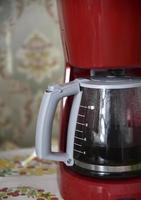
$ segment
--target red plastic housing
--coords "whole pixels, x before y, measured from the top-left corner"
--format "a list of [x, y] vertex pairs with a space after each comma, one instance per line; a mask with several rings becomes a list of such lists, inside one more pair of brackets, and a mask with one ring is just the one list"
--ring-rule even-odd
[[139, 0], [73, 0], [58, 0], [58, 6], [60, 21], [60, 25], [66, 60], [71, 66], [75, 66], [81, 68], [117, 68], [122, 67], [126, 68], [129, 67], [133, 68], [141, 66], [141, 1]]
[[120, 180], [108, 180], [92, 179], [87, 177], [81, 176], [78, 174], [72, 172], [62, 165], [60, 165], [59, 173], [61, 174], [59, 176], [60, 190], [63, 196], [64, 200], [82, 200], [80, 199], [87, 200], [141, 200], [141, 179], [139, 178]]

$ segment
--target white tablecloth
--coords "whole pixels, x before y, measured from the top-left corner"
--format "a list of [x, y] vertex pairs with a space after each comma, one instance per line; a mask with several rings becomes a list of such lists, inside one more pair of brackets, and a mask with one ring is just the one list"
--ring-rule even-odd
[[54, 162], [50, 162], [37, 159], [34, 155], [34, 150], [32, 149], [18, 149], [20, 150], [9, 151], [0, 153], [0, 200], [8, 199], [12, 200], [21, 200], [28, 199], [35, 200], [33, 199], [40, 200], [50, 199], [53, 200], [62, 199], [58, 188], [56, 172], [56, 163]]

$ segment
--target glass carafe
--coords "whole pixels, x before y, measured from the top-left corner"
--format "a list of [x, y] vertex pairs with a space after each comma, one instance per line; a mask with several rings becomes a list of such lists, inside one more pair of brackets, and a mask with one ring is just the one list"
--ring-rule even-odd
[[[134, 176], [141, 174], [141, 97], [141, 80], [136, 78], [125, 78], [107, 77], [105, 78], [98, 78], [87, 80], [82, 79], [73, 81], [66, 85], [50, 87], [46, 93], [47, 95], [42, 102], [37, 125], [37, 140], [36, 138], [37, 153], [44, 158], [62, 161], [64, 162], [74, 170], [79, 173], [84, 174], [89, 176], [116, 177], [120, 178]], [[66, 152], [60, 153], [62, 152], [55, 153], [50, 151], [50, 146], [52, 122], [55, 108], [59, 100], [65, 96], [69, 96], [74, 94], [74, 100], [72, 105], [68, 127], [67, 145]]]

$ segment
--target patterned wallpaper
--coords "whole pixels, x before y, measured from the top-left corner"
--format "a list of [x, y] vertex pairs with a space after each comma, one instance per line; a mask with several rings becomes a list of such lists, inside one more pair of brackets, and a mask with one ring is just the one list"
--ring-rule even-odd
[[[39, 106], [43, 92], [47, 87], [47, 85], [55, 82], [62, 83], [63, 75], [63, 70], [64, 62], [57, 15], [56, 2], [55, 0], [0, 0], [0, 149], [9, 149], [19, 147], [25, 147], [34, 146], [36, 121]], [[55, 118], [53, 134], [58, 130], [58, 122], [59, 116], [57, 111]]]

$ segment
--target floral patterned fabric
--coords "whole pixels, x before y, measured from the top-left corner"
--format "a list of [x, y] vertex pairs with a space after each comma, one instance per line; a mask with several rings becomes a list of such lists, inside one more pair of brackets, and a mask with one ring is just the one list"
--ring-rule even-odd
[[[48, 84], [58, 83], [62, 82], [63, 74], [63, 67], [64, 63], [57, 14], [56, 0], [1, 0], [0, 3], [0, 149], [11, 149], [19, 147], [23, 147], [34, 146], [36, 121], [40, 103], [43, 92], [47, 87]], [[58, 129], [59, 114], [56, 113], [53, 134], [55, 135]]]
[[6, 159], [7, 158], [0, 159], [0, 177], [13, 176], [22, 176], [24, 175], [29, 176], [33, 175], [40, 176], [45, 175], [52, 174], [56, 173], [56, 166], [55, 162], [48, 161], [42, 160], [39, 159], [32, 154], [31, 155], [27, 155], [23, 156], [18, 154], [15, 154], [15, 156], [10, 157]]
[[58, 198], [54, 195], [49, 192], [46, 192], [45, 190], [33, 188], [28, 186], [19, 186], [21, 187], [9, 188], [7, 187], [0, 189], [0, 200], [9, 199], [7, 198], [11, 199], [13, 197], [17, 199], [19, 199], [21, 197], [22, 197], [21, 199], [24, 199], [22, 198], [27, 197], [28, 199], [45, 200], [58, 200]]
[[0, 200], [8, 199], [11, 200], [28, 200], [26, 199], [35, 200], [62, 200], [62, 198], [59, 192], [57, 181], [56, 174], [57, 167], [55, 162], [47, 161], [36, 158], [34, 151], [34, 149], [28, 149], [24, 148], [24, 149], [5, 151], [4, 152], [0, 152]]

